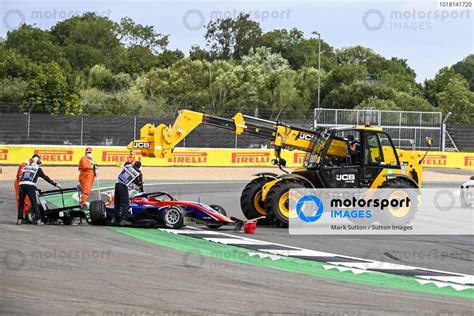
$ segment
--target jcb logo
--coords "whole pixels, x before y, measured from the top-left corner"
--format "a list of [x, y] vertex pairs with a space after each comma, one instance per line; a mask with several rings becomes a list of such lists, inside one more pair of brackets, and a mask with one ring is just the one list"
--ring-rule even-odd
[[423, 165], [432, 166], [443, 166], [447, 164], [447, 156], [445, 155], [427, 155], [423, 161]]
[[40, 155], [42, 161], [45, 162], [69, 162], [73, 161], [73, 151], [71, 150], [35, 150], [35, 152], [33, 153]]
[[305, 161], [306, 157], [309, 154], [303, 153], [294, 153], [293, 158], [293, 163], [301, 165]]
[[236, 153], [232, 153], [232, 161], [231, 159], [232, 164], [249, 163], [269, 163], [270, 161], [270, 152], [234, 152]]
[[[125, 163], [127, 160], [129, 156], [129, 152], [127, 151], [104, 151], [102, 155], [102, 162], [104, 162]], [[132, 153], [135, 159], [135, 160], [140, 161], [141, 159], [141, 155], [140, 151], [136, 151]]]
[[464, 166], [467, 167], [474, 167], [474, 156], [465, 156], [464, 161]]
[[150, 148], [150, 143], [148, 142], [134, 142], [133, 144], [134, 148]]
[[195, 164], [206, 163], [207, 161], [207, 153], [205, 152], [175, 152], [172, 157], [168, 159], [168, 162], [173, 163], [178, 163]]
[[0, 149], [0, 160], [8, 160], [8, 149]]
[[314, 135], [309, 134], [305, 133], [301, 133], [301, 131], [298, 135], [299, 140], [300, 139], [303, 139], [308, 141], [312, 141], [314, 139]]
[[338, 181], [353, 182], [355, 181], [355, 175], [353, 174], [337, 174], [336, 176], [336, 180]]

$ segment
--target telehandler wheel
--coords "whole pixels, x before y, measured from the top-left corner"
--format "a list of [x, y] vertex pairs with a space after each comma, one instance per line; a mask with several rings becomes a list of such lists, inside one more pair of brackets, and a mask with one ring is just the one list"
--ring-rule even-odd
[[[412, 191], [417, 188], [412, 184], [402, 179], [395, 178], [385, 181], [378, 188], [385, 189], [402, 189], [389, 194], [386, 192], [381, 191], [384, 198], [395, 198], [403, 199], [407, 197], [410, 198], [410, 205], [402, 207], [396, 208], [389, 206], [388, 209], [377, 214], [375, 220], [383, 225], [407, 225], [414, 217], [417, 209], [418, 199], [418, 194]], [[411, 189], [409, 190], [402, 190], [404, 189]]]
[[265, 203], [265, 208], [269, 215], [268, 217], [272, 220], [275, 225], [280, 227], [287, 228], [289, 224], [289, 218], [297, 215], [295, 214], [290, 214], [289, 207], [289, 189], [298, 189], [305, 188], [305, 186], [302, 182], [295, 179], [284, 179], [272, 186], [267, 195]]
[[[240, 201], [241, 207], [243, 213], [247, 219], [253, 219], [262, 216], [267, 216], [267, 213], [265, 209], [265, 204], [262, 200], [262, 187], [268, 182], [265, 177], [260, 177], [253, 180], [246, 185], [242, 192]], [[267, 218], [258, 220], [258, 224], [266, 225], [271, 224], [271, 221]]]

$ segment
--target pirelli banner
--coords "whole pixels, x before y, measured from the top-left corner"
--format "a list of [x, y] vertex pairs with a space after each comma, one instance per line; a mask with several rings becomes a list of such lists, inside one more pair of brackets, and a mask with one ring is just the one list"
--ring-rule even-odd
[[[223, 167], [266, 166], [271, 166], [271, 161], [274, 157], [273, 149], [199, 149], [177, 148], [170, 159], [162, 159], [141, 157], [140, 151], [134, 151], [134, 158], [141, 161], [144, 166], [190, 166]], [[12, 145], [0, 146], [0, 164], [7, 165], [15, 165], [29, 158], [35, 153], [40, 155], [44, 165], [78, 165], [80, 159], [83, 155], [86, 147], [74, 146], [34, 146]], [[426, 157], [423, 164], [428, 167], [474, 169], [474, 153], [430, 152]], [[99, 166], [115, 165], [125, 163], [130, 152], [124, 147], [93, 147], [93, 158]], [[282, 151], [283, 158], [285, 158], [289, 167], [301, 166], [307, 153], [296, 151]]]

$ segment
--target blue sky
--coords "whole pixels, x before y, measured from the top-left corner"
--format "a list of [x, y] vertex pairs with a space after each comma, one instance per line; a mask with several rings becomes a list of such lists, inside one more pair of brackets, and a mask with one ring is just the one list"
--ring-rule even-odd
[[267, 31], [280, 28], [299, 28], [308, 38], [313, 30], [320, 32], [323, 39], [336, 48], [351, 46], [359, 44], [370, 48], [386, 57], [394, 56], [407, 59], [410, 66], [416, 70], [418, 82], [434, 77], [439, 68], [453, 64], [469, 54], [474, 53], [473, 40], [473, 28], [474, 10], [438, 10], [436, 0], [410, 1], [368, 1], [360, 2], [344, 0], [322, 1], [271, 1], [267, 0], [215, 1], [120, 1], [44, 1], [0, 0], [0, 36], [5, 37], [7, 32], [23, 21], [44, 28], [49, 28], [57, 22], [73, 14], [81, 14], [87, 11], [93, 11], [117, 21], [127, 15], [140, 24], [154, 25], [159, 32], [170, 35], [169, 49], [177, 48], [187, 53], [192, 44], [206, 45], [203, 38], [205, 31], [202, 26], [212, 18], [237, 15], [241, 12], [249, 13]]

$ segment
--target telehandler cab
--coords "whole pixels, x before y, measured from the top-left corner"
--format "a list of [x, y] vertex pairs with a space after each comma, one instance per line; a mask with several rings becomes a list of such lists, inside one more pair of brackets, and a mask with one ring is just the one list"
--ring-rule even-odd
[[[237, 135], [250, 135], [268, 140], [275, 148], [275, 158], [271, 161], [284, 173], [279, 175], [275, 173], [257, 173], [255, 178], [247, 184], [241, 195], [240, 201], [242, 212], [249, 219], [266, 215], [266, 222], [287, 228], [290, 217], [297, 216], [289, 212], [289, 190], [300, 188], [417, 188], [421, 186], [422, 169], [421, 164], [423, 159], [420, 154], [395, 148], [389, 135], [380, 128], [367, 126], [358, 126], [339, 128], [318, 128], [314, 130], [287, 125], [281, 122], [269, 121], [237, 113], [232, 119], [224, 118], [182, 109], [172, 126], [146, 124], [140, 131], [140, 139], [132, 141], [127, 147], [131, 150], [140, 149], [143, 156], [163, 158], [172, 156], [173, 149], [201, 123], [230, 130]], [[307, 153], [302, 166], [289, 172], [284, 169], [286, 162], [281, 156], [281, 150], [300, 150]], [[401, 218], [414, 216], [409, 211], [392, 215]], [[431, 139], [427, 138], [427, 144], [431, 147]]]

